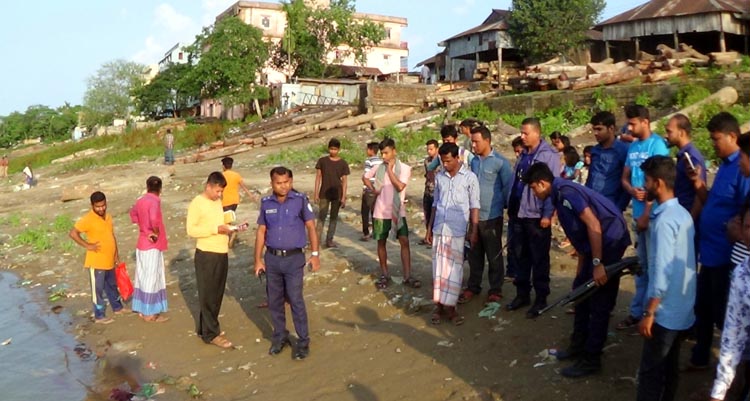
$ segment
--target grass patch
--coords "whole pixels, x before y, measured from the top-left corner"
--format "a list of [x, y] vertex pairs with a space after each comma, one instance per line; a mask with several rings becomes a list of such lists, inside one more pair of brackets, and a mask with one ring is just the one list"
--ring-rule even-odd
[[[67, 156], [80, 151], [91, 149], [100, 149], [111, 147], [113, 150], [72, 161], [61, 167], [63, 171], [72, 171], [106, 165], [122, 164], [144, 159], [153, 160], [162, 156], [164, 151], [162, 139], [156, 135], [157, 127], [136, 130], [127, 130], [122, 134], [93, 137], [77, 142], [70, 141], [53, 144], [44, 150], [27, 155], [17, 157], [10, 159], [9, 172], [19, 172], [28, 164], [34, 168], [38, 168], [50, 165], [53, 160]], [[225, 133], [229, 127], [236, 126], [236, 123], [227, 122], [202, 125], [195, 124], [187, 125], [184, 131], [175, 131], [175, 151], [196, 148], [224, 138]]]
[[13, 238], [13, 245], [30, 245], [35, 251], [40, 252], [45, 251], [52, 248], [52, 242], [46, 230], [39, 228], [28, 228]]
[[439, 132], [429, 128], [425, 127], [417, 131], [411, 131], [401, 130], [394, 127], [389, 127], [376, 132], [377, 140], [382, 140], [386, 137], [392, 138], [395, 142], [399, 158], [403, 161], [411, 159], [422, 159], [426, 156], [425, 143], [431, 139], [441, 140]]

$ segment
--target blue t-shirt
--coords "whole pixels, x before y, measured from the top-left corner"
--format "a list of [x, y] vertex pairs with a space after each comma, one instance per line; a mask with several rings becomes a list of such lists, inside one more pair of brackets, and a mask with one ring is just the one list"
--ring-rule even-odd
[[714, 267], [729, 265], [731, 261], [732, 245], [726, 235], [726, 223], [732, 218], [739, 213], [750, 192], [750, 181], [742, 175], [739, 169], [739, 150], [724, 160], [717, 173], [705, 204], [702, 210], [698, 227], [699, 231], [699, 239], [700, 261], [703, 266]]
[[687, 175], [686, 154], [689, 154], [694, 166], [701, 166], [701, 178], [703, 182], [707, 182], [705, 160], [703, 156], [693, 143], [689, 143], [677, 152], [676, 174], [674, 188], [674, 193], [680, 205], [690, 212], [693, 205], [696, 194], [695, 188], [692, 181]]
[[315, 216], [307, 198], [304, 194], [292, 190], [288, 194], [284, 202], [279, 202], [276, 196], [272, 195], [262, 198], [257, 224], [266, 226], [265, 246], [272, 248], [286, 250], [305, 248], [307, 241], [305, 222], [313, 220]]
[[585, 224], [580, 218], [580, 214], [588, 207], [600, 222], [602, 235], [602, 258], [607, 264], [614, 261], [607, 258], [619, 258], [627, 247], [631, 244], [630, 236], [627, 225], [621, 212], [614, 203], [599, 193], [574, 182], [560, 178], [555, 178], [552, 185], [551, 198], [561, 225], [577, 252], [591, 255], [591, 248], [588, 235], [588, 230]]
[[[667, 156], [669, 153], [667, 146], [663, 138], [657, 134], [652, 132], [650, 136], [644, 140], [636, 140], [630, 144], [625, 165], [630, 168], [631, 182], [631, 187], [636, 188], [643, 189], [645, 185], [645, 174], [640, 168], [641, 164], [647, 159], [652, 156], [657, 155]], [[633, 212], [633, 218], [636, 219], [641, 216], [645, 208], [645, 203], [632, 198]]]
[[595, 145], [591, 152], [591, 161], [586, 186], [603, 195], [612, 201], [621, 210], [625, 210], [630, 201], [630, 195], [624, 189], [621, 183], [622, 173], [627, 157], [629, 146], [628, 144], [619, 140], [615, 140], [610, 148], [605, 148], [600, 145]]

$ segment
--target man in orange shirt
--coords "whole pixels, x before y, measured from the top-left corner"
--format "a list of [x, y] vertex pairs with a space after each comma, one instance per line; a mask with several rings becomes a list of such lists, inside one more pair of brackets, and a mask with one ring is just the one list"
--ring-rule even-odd
[[[84, 267], [89, 269], [94, 311], [95, 323], [104, 324], [112, 323], [113, 319], [105, 317], [106, 307], [104, 300], [105, 293], [115, 315], [125, 312], [117, 286], [114, 266], [119, 263], [119, 254], [116, 239], [114, 234], [112, 218], [107, 212], [107, 201], [104, 193], [97, 191], [90, 195], [92, 209], [80, 219], [76, 223], [69, 233], [70, 238], [86, 250]], [[86, 239], [82, 238], [82, 234], [86, 235]]]
[[[221, 160], [223, 167], [223, 175], [226, 180], [226, 185], [222, 197], [222, 206], [225, 213], [225, 224], [233, 224], [235, 220], [235, 214], [236, 210], [240, 201], [239, 189], [241, 188], [249, 198], [253, 199], [255, 198], [245, 185], [240, 174], [232, 170], [233, 162], [233, 158], [229, 157], [225, 157]], [[236, 232], [231, 232], [229, 239], [229, 246], [232, 247], [236, 236]], [[230, 218], [226, 218], [228, 211], [230, 211]]]

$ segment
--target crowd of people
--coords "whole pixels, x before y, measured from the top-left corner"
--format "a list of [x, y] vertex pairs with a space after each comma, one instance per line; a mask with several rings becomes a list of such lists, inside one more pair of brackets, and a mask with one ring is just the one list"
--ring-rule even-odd
[[[426, 233], [418, 244], [432, 248], [432, 291], [435, 308], [430, 317], [431, 324], [464, 324], [459, 306], [479, 299], [483, 291], [483, 274], [487, 269], [486, 303], [502, 303], [505, 282], [512, 282], [516, 295], [504, 306], [507, 311], [525, 310], [525, 317], [535, 319], [547, 308], [550, 291], [550, 253], [553, 227], [560, 225], [567, 238], [557, 246], [573, 248], [577, 263], [573, 289], [592, 280], [598, 290], [575, 306], [573, 328], [567, 348], [558, 352], [557, 359], [573, 362], [559, 373], [574, 379], [601, 371], [601, 358], [619, 288], [619, 275], [608, 275], [606, 267], [620, 261], [628, 248], [635, 245], [641, 272], [635, 278], [635, 289], [626, 318], [615, 325], [618, 330], [637, 330], [644, 338], [637, 390], [637, 400], [673, 400], [678, 382], [680, 344], [690, 334], [695, 340], [687, 370], [709, 369], [714, 328], [722, 329], [721, 350], [711, 398], [723, 400], [741, 360], [750, 360], [750, 348], [745, 350], [750, 334], [750, 251], [750, 133], [741, 134], [737, 119], [725, 111], [712, 117], [707, 127], [717, 158], [721, 160], [712, 186], [708, 188], [706, 159], [692, 142], [691, 121], [681, 113], [668, 118], [663, 136], [651, 131], [651, 118], [646, 106], [626, 105], [627, 135], [620, 135], [614, 114], [600, 111], [590, 121], [596, 145], [584, 147], [581, 156], [566, 136], [554, 132], [546, 142], [539, 119], [526, 117], [514, 142], [515, 162], [493, 149], [491, 131], [481, 121], [470, 119], [441, 128], [442, 144], [432, 138], [425, 145], [423, 205]], [[339, 210], [347, 204], [349, 165], [340, 155], [341, 142], [334, 138], [328, 142], [328, 154], [317, 161], [313, 200], [294, 189], [292, 171], [282, 166], [270, 170], [272, 194], [261, 199], [254, 255], [255, 274], [266, 277], [267, 303], [274, 329], [269, 354], [278, 355], [291, 341], [286, 327], [285, 304], [289, 303], [297, 338], [293, 357], [301, 359], [308, 357], [310, 338], [302, 289], [305, 266], [314, 272], [320, 268], [319, 247], [336, 248], [335, 236]], [[203, 191], [189, 205], [186, 226], [188, 236], [196, 239], [195, 262], [199, 309], [195, 331], [205, 343], [232, 348], [218, 321], [227, 276], [228, 251], [237, 232], [249, 229], [247, 223], [237, 224], [235, 213], [241, 189], [252, 198], [240, 175], [232, 170], [232, 158], [223, 159], [223, 171], [209, 174]], [[380, 270], [375, 287], [386, 290], [392, 283], [387, 248], [389, 235], [398, 242], [404, 286], [419, 289], [423, 284], [413, 273], [405, 200], [413, 168], [399, 159], [395, 140], [367, 143], [362, 179], [362, 241], [375, 240]], [[161, 179], [149, 176], [145, 195], [138, 199], [129, 214], [139, 229], [136, 256], [135, 292], [131, 309], [148, 322], [168, 321], [163, 254], [168, 245], [160, 208]], [[115, 315], [126, 311], [117, 291], [113, 269], [121, 261], [104, 193], [91, 194], [91, 209], [70, 232], [71, 239], [86, 249], [85, 267], [89, 268], [95, 323], [107, 324], [105, 295]], [[506, 247], [502, 242], [507, 219]], [[470, 267], [464, 281], [464, 262]]]

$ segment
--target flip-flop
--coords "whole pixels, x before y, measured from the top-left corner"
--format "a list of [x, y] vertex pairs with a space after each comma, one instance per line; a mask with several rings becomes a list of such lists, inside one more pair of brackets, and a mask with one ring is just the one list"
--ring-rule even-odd
[[99, 319], [95, 319], [94, 321], [96, 324], [100, 324], [105, 325], [110, 324], [114, 322], [114, 319], [110, 318], [103, 318]]
[[154, 323], [162, 323], [167, 321], [171, 318], [164, 316], [159, 315], [145, 316], [141, 315], [141, 317], [145, 322]]
[[465, 320], [464, 316], [460, 315], [457, 313], [452, 316], [448, 319], [455, 325], [453, 326], [458, 326], [462, 325], [465, 321]]
[[213, 339], [210, 343], [224, 349], [227, 349], [232, 348], [233, 344], [223, 336], [218, 336]]
[[421, 286], [421, 281], [418, 280], [412, 277], [410, 277], [403, 281], [403, 284], [411, 288], [416, 289], [420, 288]]
[[440, 313], [436, 312], [434, 312], [431, 317], [431, 324], [436, 325], [437, 325], [441, 324], [442, 320], [442, 317]]

